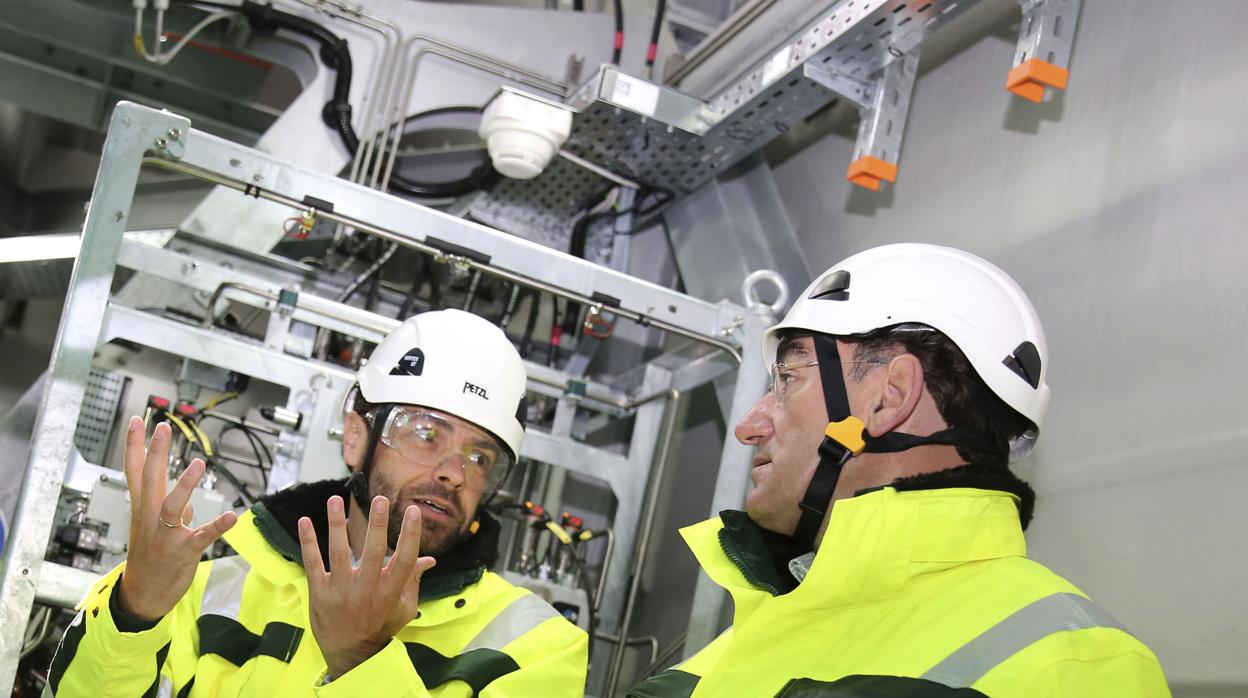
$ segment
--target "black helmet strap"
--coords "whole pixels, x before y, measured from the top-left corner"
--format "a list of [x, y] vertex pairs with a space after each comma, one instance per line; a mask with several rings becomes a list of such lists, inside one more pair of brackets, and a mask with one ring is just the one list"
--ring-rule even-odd
[[352, 473], [346, 484], [347, 488], [362, 511], [366, 513], [370, 511], [371, 503], [371, 496], [369, 488], [370, 475], [378, 446], [380, 442], [381, 433], [394, 405], [387, 404], [377, 408], [371, 418], [365, 416], [365, 421], [369, 423], [369, 440], [367, 449], [360, 468]]
[[839, 478], [846, 463], [861, 452], [894, 453], [925, 445], [945, 445], [958, 446], [984, 454], [984, 463], [1005, 467], [1008, 463], [1008, 448], [1004, 449], [985, 432], [962, 428], [951, 428], [926, 436], [919, 436], [892, 431], [879, 437], [869, 436], [861, 419], [851, 416], [836, 338], [831, 335], [816, 333], [812, 336], [829, 422], [819, 449], [819, 460], [800, 505], [801, 514], [793, 539], [813, 550], [816, 537], [829, 508]]

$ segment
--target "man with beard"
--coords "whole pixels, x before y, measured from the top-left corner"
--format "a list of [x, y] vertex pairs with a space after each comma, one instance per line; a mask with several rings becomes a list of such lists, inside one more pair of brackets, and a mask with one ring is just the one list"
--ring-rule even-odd
[[[567, 697], [584, 695], [588, 636], [539, 598], [487, 570], [497, 556], [499, 525], [480, 506], [502, 483], [520, 451], [526, 376], [520, 356], [499, 328], [467, 312], [445, 310], [410, 317], [375, 349], [348, 397], [342, 448], [350, 479], [298, 485], [264, 499], [240, 517], [230, 511], [195, 530], [187, 526], [189, 495], [206, 469], [195, 459], [166, 494], [170, 428], [159, 424], [145, 453], [143, 420], [133, 418], [128, 428], [125, 469], [133, 507], [128, 560], [94, 585], [66, 633], [52, 665], [48, 683], [52, 695], [254, 696]], [[221, 535], [237, 554], [200, 563], [201, 553]]]
[[1025, 557], [1024, 529], [1031, 518], [1035, 494], [1008, 466], [1029, 451], [1039, 434], [1049, 399], [1047, 346], [1038, 316], [1021, 288], [1001, 270], [975, 255], [944, 247], [905, 243], [866, 250], [825, 271], [800, 295], [782, 322], [766, 331], [763, 352], [771, 373], [771, 388], [736, 425], [736, 438], [755, 449], [746, 512], [730, 511], [681, 531], [705, 572], [734, 598], [733, 626], [682, 664], [645, 681], [629, 694], [635, 698], [710, 698], [782, 696], [786, 698], [1116, 696], [1157, 697], [1170, 695], [1153, 652], [1069, 582]]

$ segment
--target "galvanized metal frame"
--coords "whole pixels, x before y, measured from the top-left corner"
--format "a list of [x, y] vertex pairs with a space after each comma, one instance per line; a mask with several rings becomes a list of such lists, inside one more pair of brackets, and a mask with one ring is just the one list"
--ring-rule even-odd
[[870, 92], [870, 103], [863, 109], [854, 154], [854, 160], [868, 156], [895, 164], [899, 158], [903, 134], [916, 76], [919, 50], [915, 49], [886, 66]]
[[[180, 323], [108, 303], [110, 286], [118, 263], [168, 277], [178, 270], [179, 280], [201, 288], [236, 281], [239, 275], [218, 267], [198, 267], [184, 259], [151, 261], [174, 253], [121, 244], [141, 166], [148, 163], [186, 172], [248, 194], [301, 208], [307, 195], [334, 205], [320, 214], [398, 243], [590, 305], [608, 305], [614, 314], [696, 340], [739, 359], [741, 346], [751, 356], [758, 351], [762, 330], [749, 320], [751, 313], [729, 302], [712, 304], [475, 224], [338, 179], [289, 165], [270, 156], [191, 129], [187, 118], [123, 102], [115, 110], [97, 177], [31, 443], [31, 454], [0, 578], [0, 694], [14, 679], [23, 629], [37, 594], [42, 598], [64, 600], [83, 577], [43, 562], [93, 354], [99, 342], [117, 336], [175, 351], [209, 363], [225, 363], [280, 384], [332, 393], [350, 382], [348, 372], [284, 353], [282, 346], [256, 346], [209, 329]], [[616, 553], [603, 604], [603, 628], [609, 632], [619, 623], [645, 488], [660, 432], [664, 400], [673, 383], [673, 372], [655, 365], [646, 371], [636, 397], [622, 401], [601, 385], [586, 396], [609, 408], [635, 411], [633, 436], [627, 456], [612, 454], [560, 437], [532, 433], [521, 453], [605, 480], [618, 497]], [[302, 293], [289, 318], [375, 338], [393, 321]], [[764, 390], [760, 369], [744, 372], [737, 383], [734, 412]], [[685, 384], [717, 378], [737, 362], [700, 362], [679, 381]], [[315, 398], [308, 432], [329, 430], [332, 417], [323, 396]], [[725, 464], [736, 482], [748, 469], [748, 455]], [[548, 389], [562, 378], [557, 371], [535, 376]], [[47, 590], [38, 590], [43, 569], [48, 570]], [[762, 367], [756, 356], [747, 366]]]
[[189, 120], [172, 114], [123, 108], [115, 111], [87, 213], [87, 225], [71, 280], [30, 447], [30, 463], [24, 477], [10, 539], [6, 545], [0, 579], [0, 692], [9, 691], [15, 677], [23, 631], [29, 616], [71, 449], [92, 357], [96, 347], [122, 237], [144, 157], [157, 146], [174, 158], [182, 153]]
[[1082, 0], [1019, 0], [1024, 17], [1020, 29], [1020, 35], [1012, 66], [1016, 67], [1032, 58], [1038, 58], [1053, 65], [1063, 68], [1068, 67], [1079, 13]]

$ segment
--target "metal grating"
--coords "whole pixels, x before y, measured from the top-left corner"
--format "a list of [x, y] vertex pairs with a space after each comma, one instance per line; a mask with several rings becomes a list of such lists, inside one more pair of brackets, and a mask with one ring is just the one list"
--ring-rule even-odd
[[[975, 4], [979, 0], [843, 0], [764, 61], [752, 67], [743, 77], [707, 102], [625, 74], [606, 65], [568, 101], [577, 112], [566, 150], [621, 176], [683, 196], [815, 113], [841, 94], [859, 105], [869, 100], [870, 80], [886, 65], [915, 48], [927, 35]], [[614, 184], [560, 157], [540, 176], [532, 180], [506, 180], [473, 206], [472, 215], [494, 226], [564, 250], [573, 218]]]
[[127, 379], [121, 374], [92, 367], [88, 377], [80, 415], [74, 436], [75, 445], [84, 459], [91, 464], [104, 465], [112, 435], [115, 427], [120, 404]]
[[73, 258], [63, 259], [40, 260], [0, 263], [0, 298], [13, 299], [27, 299], [63, 297], [67, 290], [74, 262]]

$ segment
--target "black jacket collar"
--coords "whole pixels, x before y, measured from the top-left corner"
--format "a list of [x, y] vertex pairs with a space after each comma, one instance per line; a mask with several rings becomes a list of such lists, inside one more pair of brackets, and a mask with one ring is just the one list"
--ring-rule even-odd
[[[299, 484], [266, 497], [253, 506], [256, 526], [269, 544], [286, 559], [302, 565], [302, 558], [298, 542], [297, 523], [302, 516], [310, 517], [316, 532], [323, 560], [328, 561], [328, 528], [326, 501], [335, 494], [342, 496], [346, 502], [352, 501], [343, 480], [327, 480], [318, 482]], [[436, 566], [423, 575], [420, 596], [423, 601], [457, 594], [468, 586], [480, 580], [486, 569], [497, 561], [500, 525], [480, 507], [478, 511], [479, 530], [439, 559]]]

